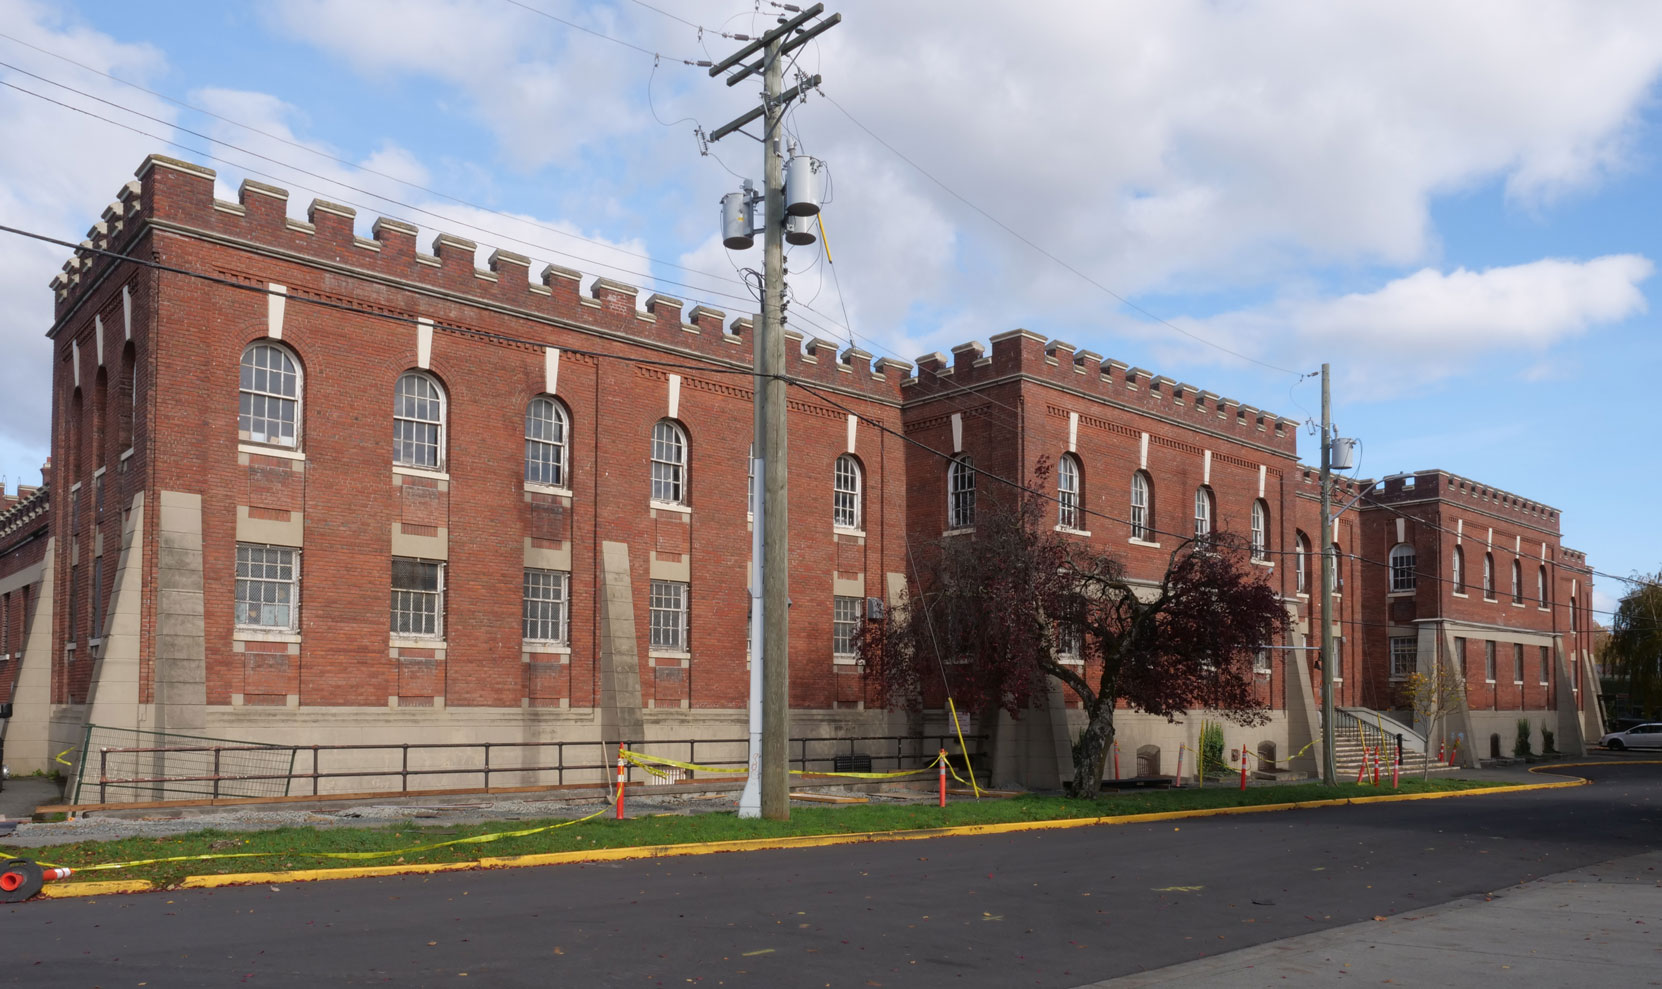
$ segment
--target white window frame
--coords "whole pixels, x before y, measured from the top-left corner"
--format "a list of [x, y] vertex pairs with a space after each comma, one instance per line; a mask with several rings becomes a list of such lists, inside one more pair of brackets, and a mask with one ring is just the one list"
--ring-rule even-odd
[[1485, 640], [1484, 644], [1485, 670], [1485, 682], [1491, 684], [1496, 683], [1498, 671], [1497, 667], [1496, 644], [1493, 640]]
[[1065, 453], [1058, 459], [1057, 480], [1057, 525], [1065, 530], [1083, 530], [1081, 515], [1081, 467], [1077, 458], [1070, 453]]
[[1413, 591], [1417, 586], [1417, 554], [1413, 545], [1405, 542], [1394, 545], [1389, 554], [1390, 578], [1390, 592], [1395, 593]]
[[[447, 397], [444, 387], [434, 376], [422, 371], [410, 370], [401, 374], [395, 384], [393, 461], [396, 466], [443, 472], [446, 463]], [[406, 382], [420, 382], [432, 390], [432, 394], [408, 395], [405, 390]], [[436, 405], [436, 418], [427, 418], [421, 414], [427, 403]], [[433, 455], [430, 462], [420, 453], [430, 449]]]
[[1296, 593], [1308, 595], [1310, 588], [1310, 575], [1309, 570], [1310, 542], [1307, 536], [1301, 532], [1296, 534], [1295, 543], [1295, 585]]
[[1550, 665], [1550, 652], [1548, 646], [1539, 646], [1539, 684], [1543, 686], [1547, 685], [1549, 681]]
[[1204, 484], [1196, 488], [1194, 500], [1194, 536], [1197, 541], [1204, 541], [1210, 537], [1214, 531], [1216, 501], [1209, 486]]
[[570, 489], [569, 457], [570, 445], [570, 418], [562, 403], [551, 395], [543, 394], [535, 397], [528, 403], [525, 418], [525, 479], [527, 483], [565, 489]]
[[835, 458], [833, 475], [833, 528], [860, 531], [863, 525], [863, 471], [860, 462], [851, 454], [845, 453]]
[[1056, 626], [1056, 636], [1055, 659], [1060, 663], [1076, 666], [1082, 666], [1084, 662], [1083, 628], [1075, 621], [1059, 621]]
[[1417, 636], [1390, 636], [1388, 640], [1390, 663], [1390, 679], [1395, 680], [1403, 679], [1417, 671]]
[[1538, 609], [1543, 610], [1548, 610], [1549, 606], [1547, 571], [1545, 565], [1541, 564], [1538, 568]]
[[1152, 510], [1152, 482], [1146, 471], [1138, 470], [1133, 473], [1131, 497], [1131, 539], [1153, 543]]
[[1260, 675], [1270, 675], [1273, 669], [1270, 651], [1270, 647], [1266, 646], [1257, 649], [1254, 654], [1253, 667], [1254, 673]]
[[966, 453], [953, 459], [948, 468], [948, 530], [972, 528], [975, 522], [976, 479], [972, 457]]
[[1520, 561], [1514, 560], [1512, 566], [1513, 589], [1512, 600], [1513, 605], [1523, 606], [1525, 600], [1524, 590], [1522, 584], [1522, 570]]
[[570, 640], [570, 572], [528, 567], [523, 570], [522, 589], [522, 639], [527, 642], [568, 645]]
[[856, 642], [864, 601], [862, 597], [835, 595], [833, 599], [832, 634], [832, 654], [835, 659], [851, 664], [856, 658]]
[[1524, 666], [1524, 647], [1522, 643], [1514, 643], [1514, 674], [1513, 683], [1521, 687], [1525, 682], [1523, 666]]
[[1484, 558], [1483, 591], [1485, 601], [1495, 601], [1494, 561], [1492, 552], [1486, 552]]
[[[394, 556], [392, 560], [393, 575], [389, 581], [391, 592], [389, 612], [389, 629], [392, 637], [402, 639], [442, 640], [445, 633], [446, 561]], [[430, 590], [423, 587], [397, 587], [396, 569], [400, 562], [435, 568], [435, 588]], [[408, 620], [430, 615], [432, 628], [413, 629], [409, 626], [417, 623]], [[417, 608], [412, 606], [431, 601], [431, 608]], [[399, 628], [401, 616], [405, 618], [405, 628]]]
[[[236, 628], [269, 632], [297, 632], [299, 627], [300, 586], [301, 574], [300, 564], [301, 550], [294, 547], [238, 542], [235, 548], [234, 606], [234, 621]], [[245, 600], [244, 583], [281, 586], [288, 585], [288, 620], [282, 623], [245, 620], [245, 607], [284, 606], [282, 601], [272, 602]], [[265, 576], [253, 577], [254, 567], [288, 566], [289, 575], [286, 580]], [[272, 553], [289, 554], [287, 562], [273, 562], [268, 559], [254, 560], [256, 550], [264, 557]]]
[[[238, 438], [245, 442], [299, 450], [302, 426], [303, 379], [298, 359], [290, 349], [267, 338], [250, 343], [244, 350], [239, 366], [239, 395]], [[255, 355], [267, 353], [281, 358], [288, 367], [275, 367], [250, 361]], [[274, 438], [268, 430], [255, 430], [256, 422], [278, 425], [278, 433]], [[283, 383], [291, 385], [292, 394], [284, 392]], [[291, 435], [282, 435], [284, 425], [291, 430]], [[265, 379], [265, 387], [258, 387], [262, 375]], [[262, 405], [257, 416], [254, 405]], [[270, 414], [274, 407], [278, 414], [274, 416]], [[281, 414], [288, 411], [288, 420]]]
[[649, 586], [649, 647], [652, 651], [690, 654], [690, 584], [682, 581], [651, 580]]
[[1268, 550], [1269, 530], [1269, 512], [1267, 504], [1263, 499], [1256, 499], [1252, 506], [1251, 558], [1258, 562], [1267, 562], [1269, 558]]
[[1457, 596], [1466, 596], [1464, 555], [1462, 546], [1456, 545], [1453, 549], [1451, 556], [1451, 575], [1452, 593]]
[[690, 446], [685, 429], [677, 422], [668, 418], [659, 420], [654, 424], [651, 440], [651, 501], [659, 504], [683, 506], [688, 505], [690, 469]]

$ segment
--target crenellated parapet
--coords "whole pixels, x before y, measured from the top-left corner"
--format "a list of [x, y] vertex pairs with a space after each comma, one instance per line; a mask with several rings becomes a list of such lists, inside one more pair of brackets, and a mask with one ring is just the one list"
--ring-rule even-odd
[[1387, 477], [1369, 494], [1372, 499], [1385, 503], [1416, 501], [1435, 498], [1460, 504], [1469, 504], [1494, 514], [1514, 514], [1536, 526], [1557, 529], [1560, 521], [1558, 509], [1444, 470], [1434, 469]]
[[[214, 198], [215, 170], [154, 154], [143, 163], [52, 283], [60, 327], [109, 268], [120, 262], [97, 252], [126, 253], [144, 232], [159, 230], [217, 240], [235, 247], [250, 247], [278, 260], [314, 265], [333, 274], [358, 275], [450, 303], [475, 304], [524, 315], [539, 321], [731, 363], [751, 364], [755, 319], [745, 314], [729, 319], [723, 310], [656, 293], [644, 295], [638, 287], [607, 277], [587, 278], [577, 271], [549, 263], [532, 278], [533, 260], [502, 248], [490, 251], [484, 267], [478, 267], [479, 245], [470, 239], [440, 231], [423, 251], [417, 226], [383, 216], [372, 221], [369, 238], [357, 236], [355, 209], [316, 198], [308, 205], [304, 222], [289, 216], [288, 190], [245, 179], [234, 203]], [[786, 374], [810, 384], [820, 383], [898, 403], [909, 366], [889, 359], [873, 361], [872, 355], [852, 346], [839, 352], [834, 341], [809, 339], [787, 328]], [[305, 296], [306, 285], [288, 285], [290, 296]]]
[[50, 493], [47, 485], [37, 487], [19, 486], [17, 495], [8, 495], [0, 488], [0, 541], [26, 528], [46, 515], [50, 506]]
[[975, 340], [952, 348], [950, 358], [939, 353], [924, 354], [916, 359], [917, 375], [903, 381], [908, 401], [963, 388], [983, 386], [1015, 377], [1030, 378], [1080, 392], [1114, 405], [1148, 413], [1296, 456], [1297, 420], [1282, 417], [1121, 362], [1058, 340], [1051, 340], [1023, 328], [991, 336], [989, 349]]

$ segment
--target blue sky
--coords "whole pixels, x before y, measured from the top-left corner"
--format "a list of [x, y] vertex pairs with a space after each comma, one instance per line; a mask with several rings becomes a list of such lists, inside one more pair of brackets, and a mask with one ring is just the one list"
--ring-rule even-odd
[[[1511, 4], [1027, 4], [920, 2], [830, 4], [846, 21], [803, 51], [799, 68], [825, 75], [825, 87], [790, 118], [801, 147], [831, 164], [835, 195], [823, 214], [837, 264], [834, 279], [815, 248], [791, 254], [799, 330], [905, 358], [1022, 326], [1296, 419], [1317, 412], [1318, 387], [1289, 373], [1334, 364], [1335, 422], [1364, 442], [1363, 475], [1439, 466], [1562, 508], [1565, 540], [1611, 574], [1662, 568], [1662, 533], [1629, 505], [1659, 488], [1650, 380], [1662, 357], [1656, 333], [1662, 7], [1584, 2], [1533, 4], [1526, 19]], [[759, 171], [757, 145], [735, 135], [701, 156], [694, 125], [710, 129], [754, 104], [754, 85], [725, 86], [679, 60], [723, 55], [739, 43], [718, 35], [766, 28], [772, 4], [617, 0], [317, 0], [155, 4], [0, 0], [0, 79], [150, 133], [150, 138], [0, 87], [0, 222], [77, 241], [147, 152], [158, 151], [216, 167], [228, 198], [244, 176], [288, 187], [297, 217], [313, 196], [357, 206], [362, 229], [384, 214], [475, 240], [739, 313], [751, 309], [734, 267], [760, 264], [758, 253], [729, 255], [715, 239], [718, 196]], [[47, 448], [45, 331], [61, 250], [1, 238], [0, 470], [12, 485], [35, 482]], [[1014, 238], [939, 186], [940, 182], [1143, 310], [1253, 359], [1201, 345], [1122, 303]], [[1598, 605], [1609, 608], [1621, 585], [1602, 580]], [[190, 110], [98, 72], [192, 105]]]

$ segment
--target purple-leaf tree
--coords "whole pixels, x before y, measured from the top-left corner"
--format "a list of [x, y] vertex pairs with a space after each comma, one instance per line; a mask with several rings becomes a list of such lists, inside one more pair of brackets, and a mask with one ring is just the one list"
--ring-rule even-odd
[[1055, 679], [1080, 698], [1086, 721], [1073, 746], [1074, 796], [1093, 797], [1099, 792], [1120, 706], [1173, 720], [1194, 708], [1208, 709], [1241, 724], [1262, 724], [1268, 716], [1257, 690], [1254, 657], [1286, 631], [1286, 606], [1261, 569], [1251, 565], [1246, 542], [1228, 534], [1185, 540], [1174, 549], [1158, 582], [1130, 577], [1123, 562], [1053, 528], [1053, 504], [1033, 492], [1047, 490], [1048, 463], [1040, 461], [1032, 485], [1004, 504], [982, 504], [973, 532], [945, 537], [919, 558], [913, 598], [881, 621], [863, 624], [857, 645], [869, 677], [889, 706], [917, 706], [922, 700], [924, 682], [944, 678], [959, 705], [984, 711], [1001, 708], [1018, 717]]

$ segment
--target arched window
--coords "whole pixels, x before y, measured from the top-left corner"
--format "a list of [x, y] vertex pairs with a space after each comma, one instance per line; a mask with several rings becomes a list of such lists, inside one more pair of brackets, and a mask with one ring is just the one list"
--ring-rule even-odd
[[1485, 599], [1494, 600], [1495, 595], [1493, 554], [1486, 552], [1484, 557], [1483, 578], [1483, 592]]
[[1260, 499], [1254, 502], [1252, 510], [1251, 556], [1255, 561], [1268, 561], [1268, 548], [1270, 523], [1268, 506], [1264, 500]]
[[70, 467], [72, 483], [80, 480], [83, 466], [83, 402], [81, 389], [77, 387], [72, 394], [68, 410], [65, 433], [65, 441], [67, 457]]
[[1153, 506], [1152, 483], [1146, 471], [1139, 470], [1133, 473], [1131, 489], [1131, 538], [1146, 541], [1153, 541]]
[[1081, 529], [1081, 475], [1078, 460], [1071, 454], [1063, 454], [1059, 460], [1057, 473], [1058, 493], [1058, 525], [1067, 529]]
[[1544, 564], [1538, 568], [1538, 607], [1545, 608], [1549, 606], [1547, 571]]
[[1391, 577], [1391, 588], [1392, 592], [1414, 590], [1416, 586], [1416, 555], [1413, 546], [1407, 543], [1399, 543], [1390, 551], [1389, 558]]
[[948, 529], [968, 528], [974, 526], [975, 510], [975, 475], [972, 458], [967, 454], [954, 459], [949, 466], [949, 507]]
[[1203, 485], [1196, 489], [1194, 500], [1194, 535], [1197, 541], [1204, 541], [1212, 534], [1215, 511], [1215, 500], [1209, 486]]
[[1451, 581], [1453, 593], [1464, 594], [1466, 590], [1465, 579], [1464, 557], [1462, 548], [1458, 545], [1453, 548], [1451, 564]]
[[302, 395], [301, 379], [297, 363], [286, 347], [260, 340], [244, 349], [240, 365], [239, 440], [298, 449]]
[[394, 429], [394, 464], [434, 470], [444, 469], [446, 402], [443, 389], [431, 375], [410, 370], [399, 377], [395, 390]]
[[1512, 565], [1512, 585], [1513, 603], [1521, 605], [1524, 601], [1524, 592], [1522, 584], [1522, 576], [1521, 563], [1515, 559]]
[[94, 380], [91, 397], [90, 438], [93, 465], [95, 469], [105, 464], [107, 455], [106, 446], [106, 417], [108, 406], [109, 379], [107, 370], [103, 367], [99, 367]]
[[538, 396], [529, 403], [525, 417], [525, 478], [526, 482], [562, 487], [569, 487], [570, 480], [568, 475], [569, 421], [565, 410], [559, 402], [547, 396]]
[[1296, 534], [1294, 559], [1295, 565], [1295, 584], [1296, 592], [1302, 594], [1308, 594], [1310, 586], [1309, 571], [1311, 546], [1308, 537], [1301, 531]]
[[653, 429], [651, 454], [652, 462], [652, 500], [668, 504], [686, 504], [688, 493], [688, 445], [686, 435], [681, 426], [673, 421], [666, 419], [657, 421]]
[[120, 390], [116, 398], [117, 430], [117, 446], [123, 450], [133, 447], [133, 433], [137, 399], [135, 346], [130, 340], [125, 345], [122, 352], [120, 377], [118, 386]]
[[835, 527], [858, 529], [862, 526], [862, 471], [858, 461], [852, 454], [843, 454], [836, 459], [834, 467], [834, 487], [833, 522]]

